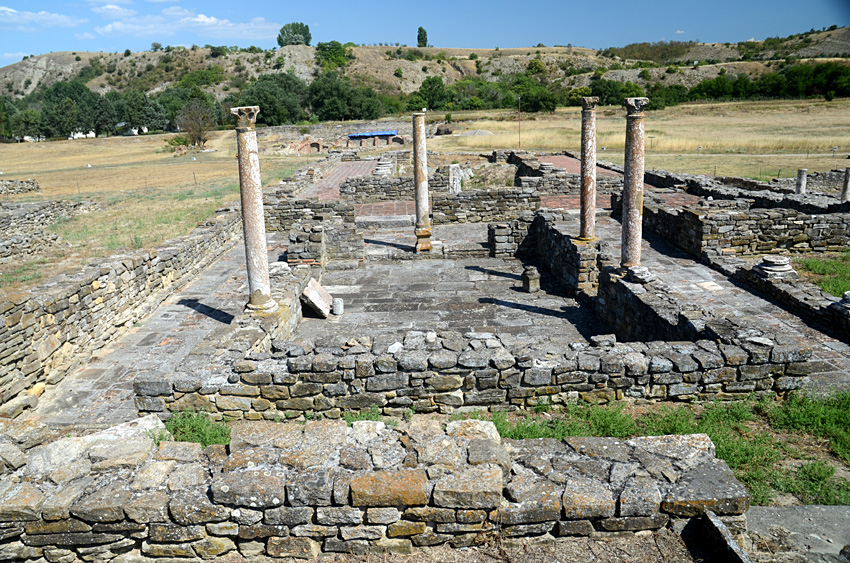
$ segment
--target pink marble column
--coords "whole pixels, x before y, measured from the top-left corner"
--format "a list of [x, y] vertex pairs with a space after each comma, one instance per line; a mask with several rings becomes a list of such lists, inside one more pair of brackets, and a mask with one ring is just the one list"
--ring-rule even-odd
[[626, 268], [639, 266], [641, 259], [642, 225], [644, 178], [644, 152], [645, 142], [644, 119], [645, 115], [643, 110], [650, 103], [647, 97], [627, 98], [624, 102], [627, 112], [624, 171], [623, 205], [622, 214], [622, 234], [621, 267]]
[[580, 239], [585, 241], [595, 239], [596, 189], [596, 123], [595, 108], [598, 102], [598, 97], [582, 97], [580, 101], [582, 106], [581, 153], [581, 194]]

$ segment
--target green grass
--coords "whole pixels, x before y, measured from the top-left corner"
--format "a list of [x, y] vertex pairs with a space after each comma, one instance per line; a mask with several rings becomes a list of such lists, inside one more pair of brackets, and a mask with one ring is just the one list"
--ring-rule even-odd
[[0, 272], [0, 289], [16, 284], [38, 280], [42, 277], [42, 273], [38, 269], [49, 261], [45, 258], [39, 258], [33, 260], [25, 261], [19, 266], [13, 268], [7, 271]]
[[839, 255], [813, 258], [805, 258], [795, 262], [806, 271], [819, 277], [815, 282], [821, 289], [835, 296], [842, 296], [844, 292], [850, 291], [850, 251], [845, 251]]
[[[581, 404], [564, 406], [551, 416], [528, 415], [509, 418], [504, 411], [493, 412], [490, 417], [502, 437], [511, 439], [544, 438], [562, 439], [571, 436], [607, 436], [625, 439], [635, 436], [704, 433], [710, 437], [716, 448], [717, 456], [726, 462], [752, 495], [753, 504], [768, 504], [777, 492], [790, 493], [805, 501], [816, 499], [819, 504], [847, 504], [850, 499], [850, 483], [834, 476], [834, 468], [820, 461], [805, 464], [795, 471], [783, 469], [779, 463], [784, 459], [803, 456], [773, 437], [750, 428], [747, 423], [758, 422], [770, 424], [774, 429], [791, 430], [829, 439], [831, 452], [844, 462], [850, 463], [850, 391], [825, 399], [816, 399], [797, 394], [776, 406], [765, 400], [707, 404], [699, 415], [689, 405], [667, 406], [636, 416], [625, 413], [622, 405], [597, 406]], [[468, 417], [481, 418], [480, 412]]]
[[781, 404], [766, 411], [767, 416], [775, 428], [784, 429], [808, 433], [829, 440], [832, 452], [840, 459], [846, 463], [850, 464], [850, 392], [844, 391], [822, 399], [816, 399], [800, 394], [795, 394]]
[[343, 417], [349, 427], [353, 422], [369, 420], [372, 421], [380, 421], [384, 420], [381, 410], [378, 406], [373, 404], [367, 409], [362, 409], [358, 411], [347, 411], [343, 413]]
[[200, 443], [204, 447], [213, 444], [221, 444], [228, 445], [230, 441], [230, 426], [225, 422], [213, 422], [206, 412], [187, 411], [175, 412], [170, 419], [164, 423], [167, 429], [176, 441]]

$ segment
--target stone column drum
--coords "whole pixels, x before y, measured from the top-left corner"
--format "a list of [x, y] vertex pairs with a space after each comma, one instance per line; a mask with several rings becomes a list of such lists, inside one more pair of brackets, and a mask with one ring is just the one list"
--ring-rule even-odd
[[796, 186], [796, 194], [807, 194], [807, 169], [803, 169], [798, 169], [797, 173]]
[[845, 171], [843, 183], [843, 188], [840, 197], [840, 202], [846, 202], [850, 201], [850, 167], [846, 167]]
[[580, 100], [582, 107], [581, 154], [581, 192], [580, 239], [586, 241], [592, 240], [595, 236], [596, 192], [596, 125], [595, 108], [598, 102], [598, 97], [582, 97]]
[[643, 200], [644, 182], [644, 152], [645, 142], [644, 119], [644, 109], [649, 103], [648, 97], [627, 98], [623, 101], [627, 111], [627, 118], [625, 148], [622, 224], [622, 236], [621, 267], [628, 268], [640, 265], [641, 253]]
[[413, 113], [414, 175], [416, 206], [416, 215], [415, 234], [417, 238], [415, 249], [416, 253], [432, 250], [429, 193], [427, 169], [427, 161], [425, 113]]
[[267, 243], [264, 219], [263, 203], [257, 140], [255, 125], [259, 106], [231, 108], [231, 113], [236, 117], [237, 153], [239, 169], [241, 204], [249, 290], [250, 296], [246, 309], [250, 311], [270, 312], [277, 308], [277, 304], [271, 297]]

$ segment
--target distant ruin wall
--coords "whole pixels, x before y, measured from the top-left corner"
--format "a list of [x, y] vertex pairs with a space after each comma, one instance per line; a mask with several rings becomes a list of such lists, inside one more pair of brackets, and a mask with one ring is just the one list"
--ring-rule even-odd
[[26, 193], [39, 192], [40, 188], [39, 184], [36, 180], [30, 179], [24, 180], [0, 180], [0, 195], [14, 195]]
[[335, 124], [331, 123], [306, 125], [286, 125], [257, 128], [258, 139], [269, 136], [276, 136], [285, 141], [295, 141], [308, 136], [314, 139], [331, 139], [352, 134], [394, 130], [398, 131], [398, 135], [412, 136], [412, 120], [398, 121], [347, 122], [343, 124]]
[[90, 211], [97, 206], [91, 202], [75, 202], [59, 200], [29, 203], [0, 203], [0, 263], [34, 256], [54, 248], [59, 242], [58, 234], [44, 230], [61, 218], [70, 218], [77, 214]]

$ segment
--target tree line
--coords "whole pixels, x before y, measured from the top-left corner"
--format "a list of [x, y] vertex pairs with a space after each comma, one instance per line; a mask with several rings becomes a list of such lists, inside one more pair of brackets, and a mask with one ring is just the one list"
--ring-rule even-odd
[[369, 119], [426, 108], [440, 111], [513, 108], [521, 104], [522, 110], [530, 112], [553, 111], [557, 106], [578, 105], [582, 96], [599, 96], [601, 105], [620, 105], [624, 97], [649, 96], [651, 110], [688, 101], [711, 100], [739, 100], [820, 97], [830, 100], [835, 97], [850, 97], [850, 67], [834, 62], [811, 64], [791, 64], [753, 79], [743, 73], [733, 77], [722, 68], [716, 78], [705, 80], [691, 88], [657, 82], [646, 87], [630, 82], [621, 83], [599, 77], [591, 81], [590, 86], [568, 89], [559, 82], [549, 80], [532, 62], [525, 72], [489, 82], [480, 77], [466, 77], [448, 86], [438, 75], [426, 78], [418, 90], [408, 94], [380, 94], [371, 88], [357, 85], [335, 69], [323, 71], [309, 84], [291, 72], [261, 75], [239, 93], [231, 93], [220, 103], [201, 88], [208, 82], [197, 77], [184, 80], [154, 95], [134, 90], [123, 93], [113, 91], [104, 95], [90, 91], [81, 80], [61, 82], [16, 101], [6, 96], [0, 98], [0, 137], [11, 138], [33, 137], [66, 138], [76, 133], [114, 134], [122, 128], [189, 132], [192, 144], [203, 144], [205, 132], [212, 128], [231, 125], [229, 108], [241, 105], [261, 106], [258, 121], [269, 126], [305, 122]]

